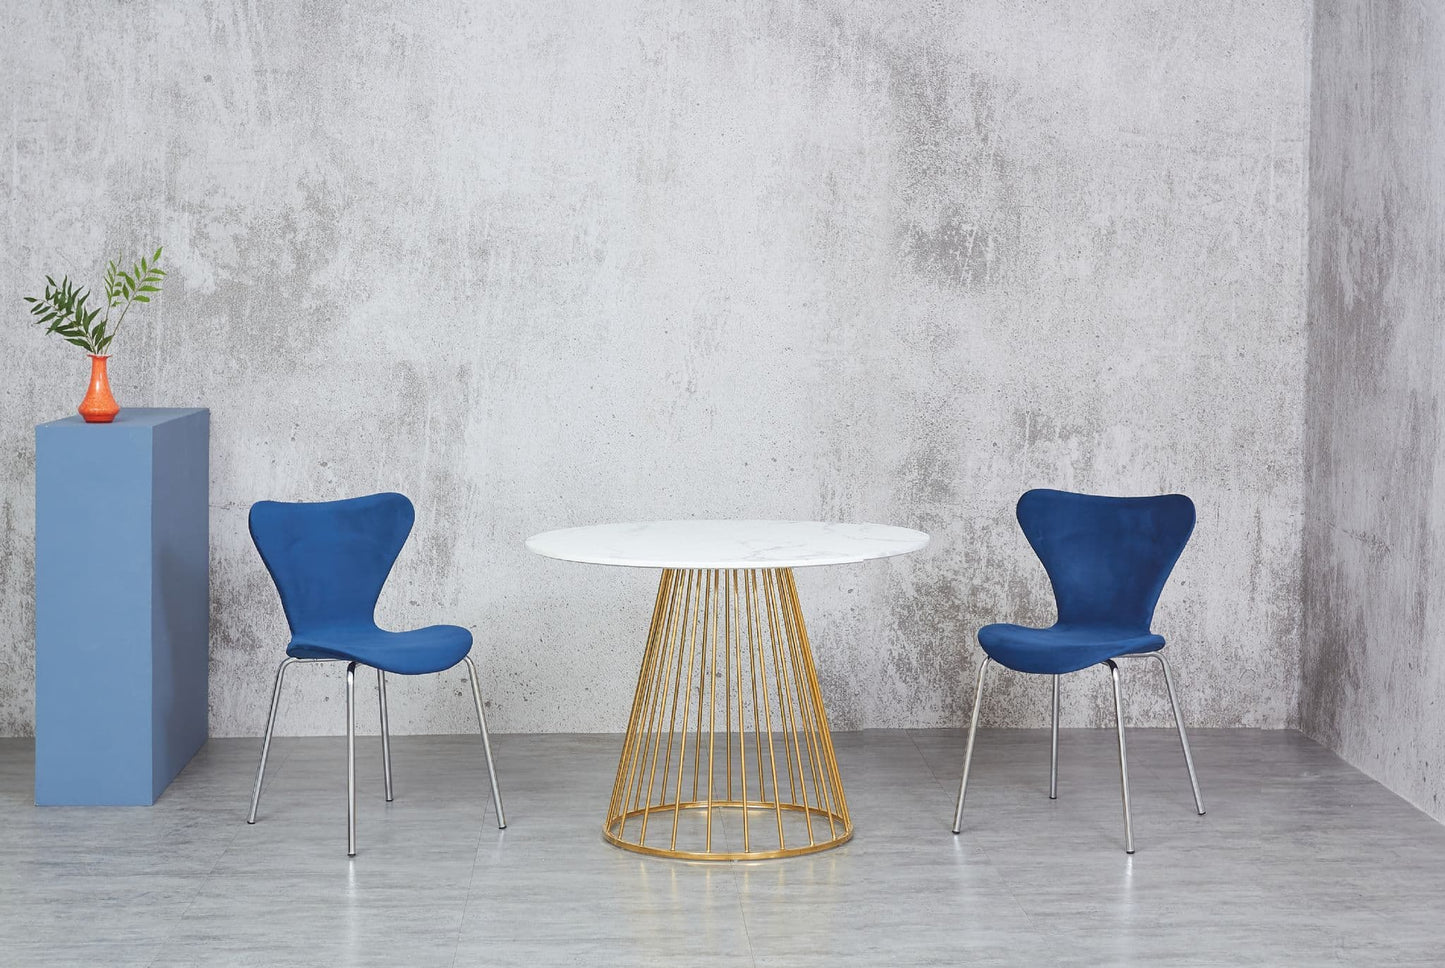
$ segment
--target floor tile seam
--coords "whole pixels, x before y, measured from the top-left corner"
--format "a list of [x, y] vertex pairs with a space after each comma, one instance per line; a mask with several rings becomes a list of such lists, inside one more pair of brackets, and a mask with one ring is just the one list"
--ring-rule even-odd
[[148, 966], [155, 966], [180, 927], [184, 924], [186, 917], [203, 894], [219, 868], [223, 859], [240, 836], [241, 832], [238, 826], [227, 840], [225, 845], [217, 854], [209, 870], [201, 877], [200, 882], [189, 901], [172, 924], [168, 928], [166, 934], [156, 946], [154, 956], [147, 962]]
[[747, 869], [744, 865], [756, 862], [730, 861], [727, 864], [733, 881], [734, 891], [734, 897], [737, 905], [739, 920], [747, 943], [749, 960], [754, 968], [758, 968], [757, 952], [748, 922], [744, 893], [743, 872]]
[[944, 780], [930, 764], [927, 757], [918, 745], [912, 729], [905, 729], [904, 731], [910, 742], [914, 747], [927, 770], [944, 794], [949, 794], [949, 783]]
[[747, 945], [749, 958], [753, 968], [758, 968], [757, 955], [748, 922], [742, 889], [742, 879], [738, 862], [728, 862], [734, 882], [734, 894], [738, 909], [739, 918]]
[[466, 916], [469, 909], [475, 883], [475, 878], [482, 840], [482, 834], [483, 826], [486, 822], [485, 809], [482, 823], [477, 826], [477, 837], [473, 853], [473, 859], [466, 893], [457, 922], [451, 965], [455, 968], [459, 959], [460, 943], [465, 924]]
[[[241, 834], [240, 826], [235, 824], [235, 828], [215, 858], [206, 874], [201, 877], [201, 881], [185, 908], [168, 929], [164, 938], [157, 944], [153, 957], [147, 962], [148, 966], [155, 966], [190, 911], [203, 894], [219, 868], [222, 862]], [[276, 751], [281, 754], [273, 769], [267, 769], [275, 777], [284, 763], [288, 761], [294, 751], [287, 749], [281, 750], [268, 750], [268, 761]], [[259, 751], [256, 752], [259, 770]]]
[[[1046, 926], [1041, 924], [1039, 918], [1027, 910], [998, 865], [985, 848], [975, 844], [974, 847], [984, 859], [986, 865], [997, 877], [999, 883], [1009, 902], [1035, 930], [1046, 930]], [[918, 746], [912, 730], [905, 730], [905, 734], [913, 745], [923, 763], [945, 794], [949, 793], [949, 784], [943, 781], [929, 765], [926, 757]]]
[[[484, 831], [496, 815], [496, 805], [484, 790], [481, 819], [476, 828], [477, 833], [466, 895], [458, 918], [451, 965], [456, 968], [460, 954], [460, 944], [466, 925], [466, 915], [469, 910], [475, 886], [475, 876], [477, 871]], [[498, 773], [505, 772], [495, 765], [497, 757], [493, 752], [493, 764]], [[494, 742], [497, 737], [494, 733], [491, 738]], [[499, 789], [502, 781], [498, 778]], [[498, 828], [500, 832], [507, 828]]]
[[[1167, 774], [1172, 768], [1141, 758], [1136, 751], [1130, 758], [1129, 769], [1131, 776], [1138, 775], [1167, 782]], [[1091, 727], [1071, 727], [1067, 729], [1061, 729], [1060, 766], [1059, 776], [1062, 781], [1064, 774], [1064, 767], [1068, 760], [1062, 740], [1068, 732], [1095, 732]], [[913, 735], [916, 730], [906, 729], [904, 731], [927, 764], [927, 757], [922, 751]], [[930, 767], [935, 779], [947, 788], [949, 784]], [[1181, 772], [1185, 769], [1181, 753], [1176, 749], [1175, 754], [1179, 759], [1178, 767]], [[980, 733], [987, 733], [993, 727], [980, 727]], [[1117, 749], [1113, 752], [1115, 769], [1117, 767]], [[1129, 730], [1142, 729], [1154, 727], [1125, 727]], [[961, 749], [966, 745], [966, 733], [960, 745]], [[960, 773], [962, 753], [960, 749], [959, 755]], [[1111, 734], [1115, 731], [1111, 727], [1107, 731]], [[1110, 741], [1111, 747], [1114, 742], [1111, 735]], [[975, 751], [979, 749], [976, 742]]]
[[[267, 771], [272, 777], [273, 782], [284, 766], [294, 756], [295, 750], [290, 743], [281, 743], [278, 747], [273, 740], [273, 744], [267, 751]], [[260, 749], [253, 754], [256, 764], [255, 769], [259, 770]], [[254, 771], [252, 777], [252, 793], [254, 797]], [[247, 737], [253, 739], [260, 739], [264, 742], [264, 737]], [[279, 739], [287, 739], [295, 737], [275, 737]], [[249, 802], [247, 806], [249, 810]]]

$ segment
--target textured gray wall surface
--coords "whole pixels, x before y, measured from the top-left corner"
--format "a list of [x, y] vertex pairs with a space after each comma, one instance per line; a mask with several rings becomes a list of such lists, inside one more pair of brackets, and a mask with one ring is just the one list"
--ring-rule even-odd
[[[495, 730], [617, 730], [626, 720], [656, 575], [533, 559], [521, 542], [536, 530], [609, 520], [734, 516], [866, 520], [925, 528], [936, 541], [915, 557], [798, 574], [834, 727], [960, 724], [978, 655], [972, 633], [989, 620], [1052, 621], [1046, 580], [1011, 519], [1014, 499], [1032, 485], [1132, 494], [1182, 490], [1199, 502], [1199, 528], [1159, 606], [1192, 723], [1281, 727], [1293, 716], [1298, 677], [1304, 395], [1309, 3], [924, 3], [127, 3], [73, 0], [6, 5], [0, 13], [0, 291], [11, 310], [0, 332], [0, 732], [25, 734], [32, 725], [33, 422], [70, 413], [84, 385], [84, 356], [25, 325], [18, 299], [48, 272], [94, 273], [112, 250], [164, 241], [171, 270], [166, 293], [117, 341], [113, 372], [121, 405], [209, 405], [213, 419], [212, 732], [257, 734], [285, 634], [277, 601], [245, 530], [255, 499], [325, 499], [395, 488], [415, 498], [419, 523], [378, 609], [391, 627], [449, 621], [474, 627]], [[448, 732], [472, 728], [464, 678], [458, 672], [397, 682], [391, 696], [397, 732]], [[336, 733], [342, 724], [339, 672], [307, 668], [293, 676], [279, 727], [286, 733]], [[1044, 724], [1046, 684], [1001, 675], [984, 713], [991, 724]], [[1106, 679], [1091, 672], [1065, 684], [1066, 724], [1109, 723]], [[1137, 723], [1167, 723], [1163, 690], [1141, 673], [1129, 707]]]
[[1310, 198], [1310, 313], [1301, 724], [1305, 730], [1437, 818], [1445, 820], [1445, 590], [1441, 586], [1445, 532], [1445, 478], [1441, 402], [1445, 378], [1441, 318], [1445, 297], [1445, 15], [1431, 4], [1320, 2], [1315, 21]]

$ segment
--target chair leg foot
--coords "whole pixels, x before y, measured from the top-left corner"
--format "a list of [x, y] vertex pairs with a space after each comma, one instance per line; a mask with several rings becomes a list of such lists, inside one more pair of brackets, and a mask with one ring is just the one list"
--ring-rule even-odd
[[282, 660], [278, 667], [273, 687], [273, 691], [258, 769], [247, 823], [256, 824], [258, 806], [271, 742], [279, 705], [279, 698], [286, 669], [295, 659], [289, 657]]
[[1060, 714], [1060, 675], [1052, 675], [1052, 718], [1051, 741], [1050, 799], [1057, 799], [1058, 755], [1059, 722]]
[[979, 718], [986, 671], [991, 660], [986, 656], [979, 666], [963, 769], [952, 832], [956, 835], [960, 833], [963, 808]]
[[486, 725], [478, 672], [473, 659], [469, 655], [464, 657], [469, 673], [489, 777], [494, 805], [497, 815], [499, 829], [505, 829], [506, 825], [505, 815], [492, 754], [488, 730]]
[[389, 721], [385, 672], [377, 668], [377, 677], [381, 739], [383, 758], [385, 801], [390, 802], [394, 801], [393, 790], [391, 760], [389, 737]]
[[1129, 788], [1123, 705], [1119, 666], [1112, 660], [1105, 660], [1110, 672], [1112, 681], [1119, 754], [1125, 839], [1125, 853], [1134, 854], [1129, 796]]
[[355, 671], [357, 663], [353, 661], [348, 663], [346, 672], [347, 764], [347, 833], [348, 857], [354, 857], [356, 853], [356, 796], [355, 773], [355, 717], [354, 713], [355, 697]]
[[1172, 680], [1171, 671], [1163, 653], [1157, 652], [1152, 654], [1158, 661], [1162, 670], [1171, 707], [1196, 805], [1197, 814], [1202, 816], [1206, 813], [1185, 729]]

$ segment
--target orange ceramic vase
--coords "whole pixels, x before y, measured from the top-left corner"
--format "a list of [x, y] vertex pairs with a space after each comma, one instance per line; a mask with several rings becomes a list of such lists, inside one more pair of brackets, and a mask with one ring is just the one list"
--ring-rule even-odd
[[107, 367], [108, 355], [90, 355], [92, 368], [88, 392], [77, 410], [87, 423], [111, 423], [120, 409], [112, 394], [109, 383]]

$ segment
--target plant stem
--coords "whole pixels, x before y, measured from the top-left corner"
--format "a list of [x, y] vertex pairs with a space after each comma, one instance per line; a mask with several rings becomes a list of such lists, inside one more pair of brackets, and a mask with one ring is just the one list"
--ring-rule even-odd
[[[109, 338], [113, 341], [114, 337], [118, 334], [123, 323], [127, 312], [133, 302], [133, 298], [126, 302], [118, 319], [117, 324], [114, 330], [110, 331]], [[108, 318], [109, 310], [107, 310], [107, 320]]]

